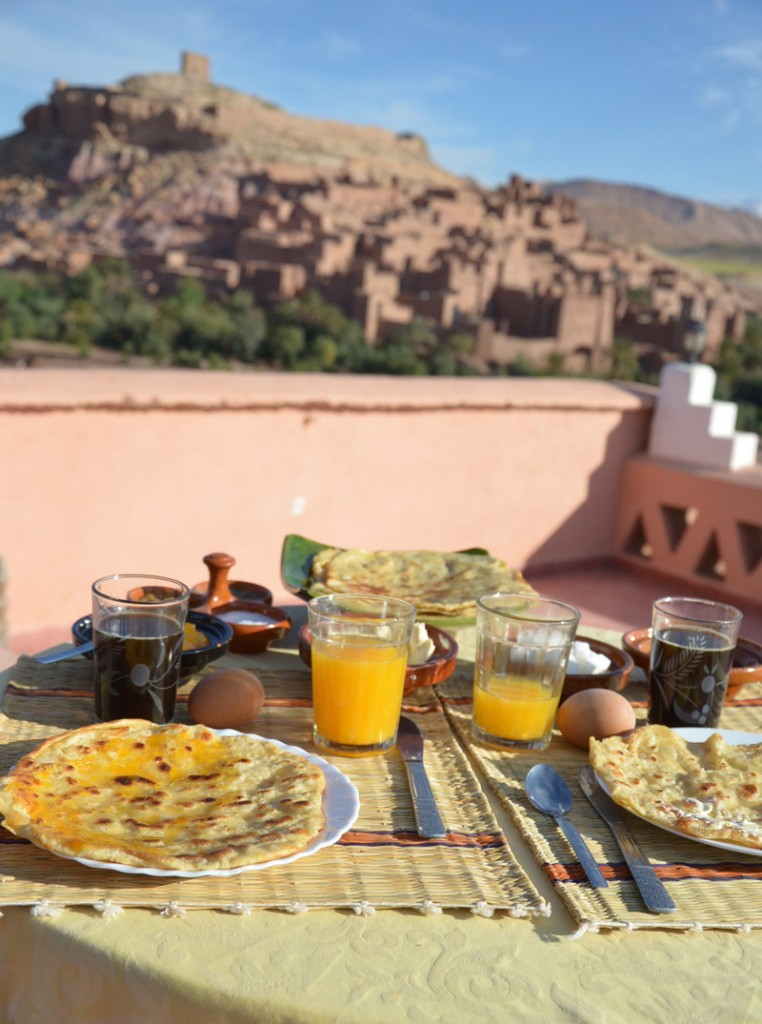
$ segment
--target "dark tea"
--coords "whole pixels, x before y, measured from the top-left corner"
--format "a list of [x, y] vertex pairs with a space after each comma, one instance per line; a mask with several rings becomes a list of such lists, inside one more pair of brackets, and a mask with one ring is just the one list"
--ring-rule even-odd
[[674, 627], [655, 631], [652, 646], [650, 668], [650, 700], [647, 719], [650, 724], [658, 724], [674, 727], [716, 727], [719, 723], [735, 646], [728, 644], [728, 638], [705, 629], [700, 631]]
[[160, 725], [172, 721], [183, 643], [183, 630], [176, 620], [169, 616], [136, 612], [107, 615], [93, 631], [95, 676], [95, 715], [101, 722], [122, 718], [142, 718]]

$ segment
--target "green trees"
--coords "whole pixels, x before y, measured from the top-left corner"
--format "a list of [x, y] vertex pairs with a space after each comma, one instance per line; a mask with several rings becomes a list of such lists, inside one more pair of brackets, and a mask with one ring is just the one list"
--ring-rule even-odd
[[233, 328], [231, 343], [231, 355], [242, 362], [249, 364], [255, 362], [261, 346], [267, 334], [267, 321], [264, 311], [258, 307], [251, 292], [239, 288], [230, 296], [226, 304]]
[[266, 359], [271, 365], [303, 372], [355, 372], [367, 347], [359, 324], [351, 320], [336, 306], [325, 301], [316, 290], [309, 290], [304, 295], [284, 301], [275, 308], [268, 318], [268, 330], [263, 352]]
[[128, 360], [133, 356], [146, 357], [158, 364], [225, 367], [231, 359], [252, 363], [266, 334], [266, 317], [249, 292], [235, 292], [223, 302], [210, 300], [202, 284], [192, 278], [181, 279], [172, 295], [157, 301], [146, 296], [133, 269], [126, 261], [107, 260], [70, 277], [14, 272], [0, 273], [0, 339], [7, 353], [12, 337], [59, 341], [73, 345], [85, 356], [96, 346], [120, 352]]
[[361, 326], [314, 290], [284, 301], [268, 313], [258, 306], [252, 293], [242, 288], [219, 300], [211, 298], [200, 281], [190, 276], [179, 280], [173, 292], [159, 300], [147, 296], [134, 269], [126, 261], [108, 260], [92, 265], [72, 277], [23, 271], [0, 272], [0, 356], [9, 357], [12, 339], [27, 338], [66, 342], [86, 357], [97, 347], [119, 352], [126, 362], [140, 356], [161, 365], [226, 369], [238, 364], [304, 372], [383, 373], [401, 375], [451, 375], [476, 372], [466, 359], [474, 350], [474, 337], [466, 331], [456, 331], [442, 337], [419, 317], [393, 328], [373, 346], [366, 343]]
[[[219, 299], [212, 299], [201, 282], [191, 276], [180, 279], [172, 293], [160, 299], [149, 297], [135, 271], [127, 261], [103, 260], [70, 277], [26, 270], [0, 271], [0, 358], [11, 358], [14, 339], [30, 339], [66, 342], [86, 358], [96, 346], [119, 352], [125, 362], [139, 356], [156, 364], [224, 370], [243, 365], [288, 371], [446, 376], [487, 373], [497, 376], [569, 375], [561, 352], [552, 351], [540, 367], [523, 353], [508, 365], [482, 369], [475, 359], [475, 324], [462, 321], [450, 332], [437, 331], [421, 318], [389, 327], [374, 344], [367, 344], [361, 326], [314, 290], [284, 301], [268, 312], [258, 306], [253, 293], [241, 288]], [[742, 342], [724, 341], [714, 366], [718, 373], [718, 396], [739, 403], [738, 428], [762, 433], [762, 319], [750, 316]], [[632, 343], [617, 337], [603, 356], [598, 376], [619, 380], [653, 380], [641, 369]]]
[[42, 340], [57, 340], [60, 318], [65, 307], [65, 297], [58, 286], [58, 280], [55, 275], [34, 273], [25, 271], [14, 274], [0, 274], [0, 335], [12, 338], [30, 338]]
[[762, 318], [751, 316], [747, 321], [744, 335], [739, 344], [727, 338], [722, 344], [718, 357], [713, 365], [718, 375], [717, 397], [735, 401], [738, 405], [737, 426], [739, 430], [746, 430], [762, 434]]
[[607, 364], [604, 376], [610, 380], [632, 381], [637, 380], [639, 375], [639, 361], [631, 343], [627, 338], [615, 337], [610, 348], [605, 354]]
[[75, 276], [60, 279], [65, 304], [62, 312], [57, 339], [74, 344], [85, 355], [95, 346], [126, 353], [150, 354], [153, 345], [152, 336], [155, 327], [156, 311], [153, 305], [143, 294], [133, 271], [125, 261], [107, 260], [96, 266], [92, 265]]

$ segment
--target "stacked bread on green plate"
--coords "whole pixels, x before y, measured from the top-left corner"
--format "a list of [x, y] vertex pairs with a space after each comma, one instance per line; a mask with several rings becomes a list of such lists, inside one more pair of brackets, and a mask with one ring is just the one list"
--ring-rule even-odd
[[406, 600], [415, 606], [421, 618], [432, 616], [448, 619], [471, 617], [475, 614], [475, 601], [481, 594], [497, 591], [533, 593], [532, 589], [518, 570], [512, 568], [504, 561], [485, 552], [442, 552], [422, 550], [390, 551], [326, 547], [316, 553], [311, 563], [309, 588], [312, 595], [336, 593], [376, 593]]

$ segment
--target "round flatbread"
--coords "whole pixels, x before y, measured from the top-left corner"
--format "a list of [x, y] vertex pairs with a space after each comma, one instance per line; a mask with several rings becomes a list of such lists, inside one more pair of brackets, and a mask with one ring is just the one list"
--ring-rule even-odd
[[596, 773], [604, 782], [615, 802], [654, 823], [699, 838], [762, 850], [762, 744], [731, 745], [717, 732], [702, 743], [690, 743], [666, 726], [652, 725], [635, 729], [628, 738], [610, 737], [601, 741], [590, 740], [590, 761]]
[[260, 738], [240, 733], [225, 736], [204, 726], [157, 725], [141, 720], [118, 720], [62, 733], [48, 740], [22, 759], [0, 783], [0, 808], [6, 829], [60, 856], [162, 870], [201, 871], [233, 868], [277, 859], [302, 851], [323, 828], [322, 802], [325, 780], [322, 770], [307, 759]]
[[314, 595], [337, 593], [358, 593], [379, 594], [405, 600], [414, 605], [420, 614], [453, 617], [475, 613], [475, 600], [482, 595], [494, 591], [519, 592], [534, 592], [521, 574], [500, 559], [486, 554], [450, 553], [423, 550], [395, 551], [325, 548], [314, 556], [310, 572], [310, 592]]

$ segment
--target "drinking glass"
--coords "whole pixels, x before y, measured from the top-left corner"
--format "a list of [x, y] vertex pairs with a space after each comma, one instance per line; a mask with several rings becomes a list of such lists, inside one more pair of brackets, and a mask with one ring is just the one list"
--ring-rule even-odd
[[92, 607], [95, 683], [95, 717], [103, 722], [122, 718], [142, 718], [160, 725], [173, 719], [190, 588], [178, 581], [154, 575], [118, 574], [100, 578], [92, 584]]
[[710, 600], [682, 597], [665, 597], [654, 602], [652, 612], [652, 641], [650, 658], [648, 723], [670, 726], [714, 727], [718, 725], [727, 689], [728, 679], [743, 614], [733, 606]]
[[551, 598], [523, 593], [515, 594], [496, 592], [477, 599], [476, 646], [473, 703], [472, 732], [476, 739], [491, 746], [513, 751], [544, 750], [549, 744], [556, 712], [563, 686], [569, 655], [581, 613], [574, 607]]
[[309, 602], [308, 614], [312, 640], [311, 656], [314, 723], [313, 738], [317, 746], [332, 753], [349, 756], [363, 756], [381, 753], [394, 746], [399, 722], [409, 645], [416, 612], [414, 606], [404, 601], [375, 595], [338, 594], [318, 597]]

